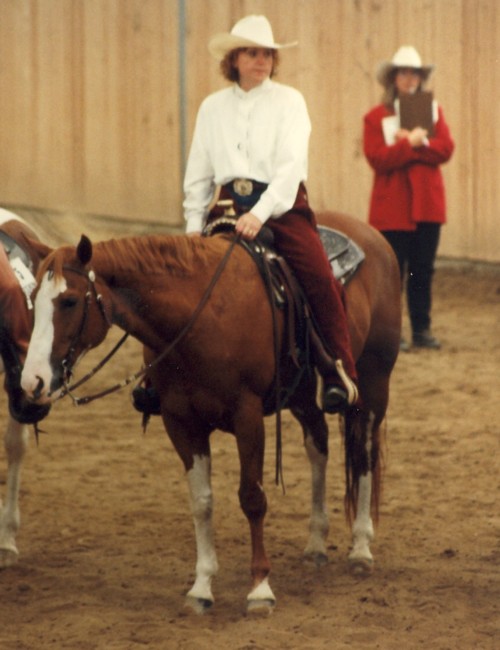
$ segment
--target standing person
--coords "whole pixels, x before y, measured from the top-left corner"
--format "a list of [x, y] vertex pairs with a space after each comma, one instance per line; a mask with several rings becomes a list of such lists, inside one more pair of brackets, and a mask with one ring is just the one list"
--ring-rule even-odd
[[[439, 242], [441, 225], [446, 221], [445, 191], [440, 166], [451, 158], [454, 145], [441, 107], [433, 100], [433, 135], [420, 125], [411, 130], [401, 129], [399, 123], [399, 98], [404, 95], [422, 92], [425, 84], [434, 68], [434, 65], [423, 65], [416, 49], [411, 46], [401, 46], [390, 61], [382, 63], [377, 71], [377, 79], [384, 88], [382, 103], [371, 110], [364, 116], [364, 153], [375, 174], [370, 202], [369, 223], [383, 233], [398, 257], [403, 288], [406, 280], [407, 299], [413, 346], [438, 350], [441, 344], [433, 335], [431, 329], [431, 288], [435, 259]], [[402, 338], [401, 349], [407, 351], [409, 344]]]
[[184, 181], [186, 233], [200, 233], [217, 212], [209, 210], [216, 187], [220, 185], [220, 199], [232, 199], [237, 215], [236, 230], [244, 239], [254, 240], [264, 223], [272, 230], [276, 248], [288, 262], [305, 291], [326, 348], [332, 358], [332, 367], [323, 377], [323, 411], [330, 413], [338, 412], [357, 401], [356, 374], [344, 305], [343, 288], [334, 277], [318, 234], [315, 217], [309, 205], [305, 185], [308, 162], [308, 147], [311, 125], [304, 97], [295, 89], [272, 81], [279, 62], [279, 51], [297, 43], [279, 44], [274, 41], [271, 25], [265, 16], [251, 15], [238, 21], [229, 33], [221, 33], [213, 37], [209, 44], [209, 52], [219, 61], [222, 74], [232, 85], [210, 95], [202, 103], [198, 114]]

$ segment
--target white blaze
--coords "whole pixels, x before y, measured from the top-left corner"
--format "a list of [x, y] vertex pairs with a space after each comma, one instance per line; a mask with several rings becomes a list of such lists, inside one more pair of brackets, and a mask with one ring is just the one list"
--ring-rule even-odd
[[[66, 280], [62, 278], [56, 280], [47, 272], [42, 280], [35, 302], [34, 310], [35, 320], [26, 360], [22, 374], [21, 385], [24, 390], [29, 396], [33, 395], [41, 379], [44, 383], [42, 396], [47, 402], [52, 378], [52, 370], [50, 364], [50, 360], [54, 339], [54, 330], [53, 319], [54, 307], [53, 300], [67, 288]], [[54, 394], [53, 399], [58, 395]]]

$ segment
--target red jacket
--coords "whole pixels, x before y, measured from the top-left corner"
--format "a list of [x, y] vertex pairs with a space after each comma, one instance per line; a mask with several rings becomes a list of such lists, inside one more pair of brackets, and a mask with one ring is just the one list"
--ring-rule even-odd
[[429, 145], [413, 149], [406, 138], [390, 146], [385, 143], [382, 127], [382, 118], [395, 114], [383, 105], [379, 105], [364, 116], [364, 153], [375, 174], [370, 204], [369, 223], [379, 230], [415, 230], [417, 221], [446, 223], [446, 208], [444, 184], [439, 166], [450, 158], [454, 149], [454, 144], [440, 106], [438, 110], [438, 119], [435, 125], [434, 136], [429, 138]]

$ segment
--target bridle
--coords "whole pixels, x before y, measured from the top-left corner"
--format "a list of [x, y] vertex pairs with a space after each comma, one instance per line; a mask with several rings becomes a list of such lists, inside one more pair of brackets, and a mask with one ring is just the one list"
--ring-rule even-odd
[[176, 346], [190, 330], [208, 301], [213, 290], [222, 273], [235, 246], [240, 241], [240, 235], [236, 235], [232, 240], [224, 256], [216, 269], [212, 278], [199, 303], [186, 324], [173, 340], [154, 360], [138, 371], [109, 388], [95, 394], [82, 397], [77, 397], [72, 394], [73, 390], [80, 386], [94, 376], [116, 352], [126, 340], [129, 333], [125, 333], [115, 346], [95, 368], [73, 385], [69, 385], [72, 374], [72, 368], [75, 360], [76, 347], [83, 333], [88, 317], [91, 302], [94, 297], [103, 318], [109, 330], [113, 324], [105, 309], [102, 296], [97, 290], [95, 284], [96, 277], [95, 272], [91, 269], [87, 272], [68, 266], [63, 266], [63, 270], [70, 271], [87, 278], [88, 284], [86, 293], [84, 310], [79, 327], [62, 362], [63, 370], [63, 381], [64, 389], [59, 398], [69, 395], [75, 405], [83, 405], [117, 391], [138, 380], [162, 361]]
[[66, 355], [61, 363], [63, 368], [65, 387], [72, 375], [72, 368], [75, 362], [76, 347], [83, 333], [88, 320], [91, 302], [94, 297], [101, 313], [109, 329], [112, 324], [106, 312], [103, 302], [101, 294], [97, 292], [95, 284], [95, 272], [91, 269], [87, 272], [68, 266], [63, 266], [63, 270], [67, 272], [71, 272], [86, 278], [87, 280], [87, 290], [85, 294], [85, 299], [82, 317], [77, 331], [73, 337]]
[[97, 290], [95, 283], [96, 277], [95, 273], [92, 269], [85, 271], [65, 265], [62, 269], [67, 272], [72, 272], [87, 279], [87, 287], [82, 317], [78, 329], [72, 339], [66, 355], [61, 362], [63, 373], [63, 381], [64, 389], [59, 398], [63, 397], [68, 393], [74, 402], [78, 402], [78, 398], [74, 397], [71, 391], [80, 386], [91, 378], [99, 369], [103, 367], [125, 341], [128, 336], [127, 332], [109, 354], [90, 372], [74, 384], [70, 385], [70, 381], [72, 377], [72, 369], [76, 361], [76, 347], [83, 333], [88, 320], [91, 304], [94, 299], [109, 330], [112, 326], [112, 321], [105, 308], [102, 295]]

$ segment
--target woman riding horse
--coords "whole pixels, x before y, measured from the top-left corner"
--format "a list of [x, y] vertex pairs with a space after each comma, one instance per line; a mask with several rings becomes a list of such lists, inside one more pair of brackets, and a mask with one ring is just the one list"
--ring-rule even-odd
[[264, 223], [272, 230], [276, 249], [288, 262], [306, 293], [313, 315], [331, 359], [324, 373], [323, 410], [329, 413], [336, 413], [355, 403], [358, 397], [357, 377], [345, 311], [343, 289], [334, 276], [317, 231], [315, 216], [309, 205], [305, 185], [308, 162], [308, 144], [311, 127], [305, 100], [297, 90], [272, 81], [278, 62], [278, 50], [295, 44], [275, 44], [271, 26], [264, 16], [250, 15], [237, 22], [231, 32], [216, 35], [209, 44], [209, 51], [220, 63], [222, 74], [233, 85], [206, 98], [199, 111], [184, 182], [185, 197], [184, 206], [188, 233], [200, 233], [207, 222], [218, 215], [217, 209], [208, 212], [215, 185], [221, 185], [220, 199], [233, 199], [237, 215], [236, 230], [245, 239], [254, 240]]

